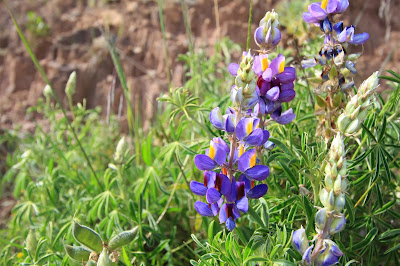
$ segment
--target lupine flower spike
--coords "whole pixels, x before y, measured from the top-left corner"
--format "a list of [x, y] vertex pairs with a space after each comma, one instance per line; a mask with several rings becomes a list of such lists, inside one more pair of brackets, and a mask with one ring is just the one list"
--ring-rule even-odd
[[[282, 112], [282, 103], [291, 101], [295, 97], [294, 82], [296, 76], [294, 68], [285, 66], [285, 57], [281, 54], [270, 62], [266, 53], [266, 49], [273, 49], [280, 41], [280, 32], [277, 26], [279, 25], [277, 12], [271, 11], [265, 15], [255, 33], [255, 40], [262, 50], [260, 55], [253, 56], [250, 51], [243, 52], [242, 61], [238, 64], [230, 64], [229, 70], [235, 80], [230, 92], [232, 104], [223, 115], [219, 107], [214, 108], [210, 113], [209, 118], [211, 124], [217, 129], [225, 132], [227, 136], [213, 139], [204, 154], [196, 155], [194, 160], [196, 167], [204, 172], [203, 182], [191, 181], [190, 188], [194, 194], [206, 197], [206, 202], [196, 201], [194, 205], [196, 211], [203, 216], [219, 216], [220, 223], [225, 223], [227, 229], [231, 231], [235, 229], [237, 219], [241, 217], [241, 213], [247, 213], [249, 206], [249, 199], [256, 199], [264, 196], [268, 190], [268, 186], [262, 182], [270, 175], [268, 166], [261, 164], [260, 156], [263, 149], [272, 149], [275, 145], [269, 141], [270, 133], [265, 127], [267, 116], [281, 124], [287, 124], [295, 118], [292, 109]], [[230, 141], [226, 144], [225, 139]]]

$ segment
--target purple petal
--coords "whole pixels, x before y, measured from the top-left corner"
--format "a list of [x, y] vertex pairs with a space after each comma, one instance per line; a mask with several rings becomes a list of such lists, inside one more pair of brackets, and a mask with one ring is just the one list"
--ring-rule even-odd
[[270, 82], [271, 80], [273, 75], [272, 74], [272, 69], [270, 68], [268, 68], [263, 72], [262, 77], [265, 81]]
[[230, 218], [226, 220], [226, 227], [229, 231], [233, 231], [236, 226], [235, 222], [230, 216]]
[[347, 32], [348, 31], [344, 30], [338, 35], [338, 41], [341, 42], [346, 42], [347, 40]]
[[247, 213], [249, 206], [248, 202], [248, 198], [246, 197], [242, 197], [241, 199], [236, 201], [236, 205], [238, 209], [239, 210], [245, 213]]
[[216, 107], [210, 112], [209, 119], [212, 125], [218, 129], [220, 130], [224, 130], [224, 122], [223, 117], [219, 109], [219, 107]]
[[[215, 155], [213, 159], [217, 165], [222, 165], [226, 160], [227, 156], [226, 147], [222, 144], [216, 143], [214, 142]], [[205, 169], [208, 170], [212, 170], [210, 169]]]
[[333, 29], [337, 32], [335, 33], [340, 34], [343, 30], [343, 22], [341, 21], [337, 23], [333, 26]]
[[238, 182], [244, 182], [245, 184], [245, 190], [247, 194], [248, 192], [251, 188], [251, 181], [243, 174], [241, 174], [238, 179]]
[[228, 115], [224, 115], [225, 121], [225, 131], [229, 133], [233, 133], [235, 129], [234, 119], [234, 115], [230, 114]]
[[195, 209], [200, 215], [205, 216], [214, 216], [214, 215], [211, 209], [208, 204], [205, 203], [200, 201], [196, 201], [194, 205]]
[[255, 199], [263, 197], [267, 192], [268, 190], [268, 186], [265, 184], [260, 184], [251, 189], [249, 191], [247, 194], [248, 197], [251, 198], [255, 198]]
[[263, 46], [265, 43], [264, 35], [263, 31], [263, 27], [258, 27], [255, 32], [254, 34], [254, 38], [257, 45], [259, 46]]
[[221, 196], [220, 192], [216, 189], [215, 188], [211, 188], [207, 190], [206, 197], [208, 203], [214, 203], [220, 200]]
[[278, 74], [283, 72], [284, 70], [285, 61], [285, 57], [281, 54], [280, 54], [274, 59], [273, 59], [270, 65], [270, 67], [272, 71], [272, 76], [276, 76]]
[[215, 216], [219, 213], [220, 208], [218, 207], [222, 204], [223, 200], [222, 197], [219, 201], [219, 202], [211, 204], [211, 209], [214, 217]]
[[249, 118], [244, 118], [239, 121], [236, 127], [236, 135], [238, 138], [238, 139], [242, 140], [246, 137], [247, 137], [249, 133], [252, 133], [247, 131], [249, 124], [253, 122], [253, 119]]
[[241, 172], [245, 172], [247, 169], [251, 167], [250, 163], [252, 162], [250, 161], [255, 159], [254, 157], [256, 153], [256, 150], [254, 149], [250, 149], [242, 154], [239, 158], [238, 163], [238, 167]]
[[356, 34], [354, 35], [352, 40], [349, 41], [350, 44], [362, 44], [366, 42], [369, 38], [369, 34], [365, 32], [365, 33]]
[[312, 14], [308, 12], [304, 12], [303, 15], [303, 20], [307, 23], [315, 23], [319, 22], [319, 19], [315, 18]]
[[219, 137], [214, 137], [213, 140], [213, 142], [219, 144], [226, 153], [229, 153], [230, 149], [226, 142], [221, 138]]
[[274, 28], [273, 30], [272, 39], [271, 41], [273, 46], [275, 46], [280, 42], [281, 38], [281, 33], [279, 29], [278, 28]]
[[223, 204], [221, 207], [220, 211], [219, 212], [219, 219], [220, 223], [224, 223], [227, 219], [228, 218], [227, 215], [227, 204]]
[[205, 196], [207, 192], [207, 188], [202, 183], [195, 181], [191, 181], [190, 186], [191, 191], [196, 195], [203, 196]]
[[260, 128], [259, 128], [255, 130], [244, 140], [246, 144], [247, 144], [250, 146], [260, 146], [264, 144], [264, 133], [262, 129]]
[[221, 194], [226, 196], [227, 195], [231, 193], [231, 190], [232, 184], [230, 180], [227, 176], [223, 174], [219, 174], [218, 177], [218, 182], [220, 185], [219, 184]]
[[349, 5], [349, 1], [347, 0], [338, 0], [337, 8], [336, 9], [335, 13], [341, 13], [345, 11], [347, 9]]
[[292, 108], [289, 109], [283, 113], [279, 115], [275, 115], [276, 113], [271, 114], [271, 117], [278, 123], [284, 125], [289, 123], [294, 120], [296, 116], [293, 112]]
[[308, 8], [310, 13], [311, 13], [313, 17], [317, 18], [318, 20], [322, 20], [326, 18], [327, 17], [327, 13], [321, 8], [321, 4], [319, 3], [312, 3]]
[[281, 84], [281, 91], [289, 90], [293, 90], [294, 86], [294, 83], [288, 83], [286, 84]]
[[278, 86], [276, 86], [267, 91], [265, 95], [266, 99], [270, 100], [271, 101], [275, 101], [279, 98], [280, 90]]
[[327, 4], [327, 5], [326, 9], [327, 13], [334, 13], [336, 11], [338, 3], [338, 0], [329, 0]]
[[309, 247], [304, 253], [302, 257], [302, 260], [307, 262], [309, 265], [311, 262], [311, 252], [314, 246], [315, 245], [313, 245]]
[[269, 173], [269, 167], [264, 165], [256, 165], [251, 168], [247, 169], [245, 172], [246, 176], [251, 180], [255, 180], [260, 181], [264, 180], [268, 177]]
[[235, 77], [237, 76], [237, 72], [238, 72], [240, 66], [238, 65], [240, 64], [235, 63], [231, 63], [228, 68], [231, 75]]
[[277, 75], [276, 78], [278, 78], [281, 83], [292, 83], [296, 78], [296, 74], [290, 71], [286, 71], [287, 68], [285, 68], [285, 71]]
[[279, 99], [279, 101], [284, 102], [289, 102], [294, 99], [294, 98], [296, 94], [294, 90], [285, 90], [281, 92]]
[[[261, 84], [260, 91], [260, 95], [263, 96], [265, 95], [267, 91], [271, 88], [271, 83], [267, 81], [263, 81]], [[268, 72], [271, 73], [273, 72]]]
[[218, 166], [218, 164], [208, 156], [207, 155], [199, 154], [200, 155], [196, 155], [194, 160], [196, 167], [200, 170], [211, 170]]

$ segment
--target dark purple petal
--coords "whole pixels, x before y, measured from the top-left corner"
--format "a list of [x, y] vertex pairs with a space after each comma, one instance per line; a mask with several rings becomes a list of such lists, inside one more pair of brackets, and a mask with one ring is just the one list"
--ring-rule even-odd
[[340, 34], [343, 30], [343, 22], [341, 21], [337, 23], [333, 26], [333, 29], [337, 32], [335, 33]]
[[245, 172], [247, 169], [251, 167], [251, 165], [250, 165], [252, 158], [254, 161], [254, 158], [256, 151], [255, 149], [250, 149], [242, 154], [239, 158], [238, 163], [238, 167], [241, 172]]
[[233, 231], [236, 226], [235, 222], [230, 216], [230, 218], [226, 220], [226, 227], [229, 231]]
[[191, 191], [196, 195], [203, 196], [205, 196], [207, 192], [207, 188], [202, 183], [195, 181], [191, 181], [190, 186]]
[[245, 188], [246, 194], [251, 188], [251, 181], [243, 174], [241, 174], [238, 179], [238, 182], [244, 182], [245, 184]]
[[293, 90], [294, 86], [294, 83], [289, 83], [285, 84], [282, 84], [281, 87], [281, 91], [289, 90]]
[[264, 133], [262, 129], [261, 128], [257, 128], [259, 129], [256, 129], [244, 140], [246, 144], [247, 144], [250, 146], [260, 146], [264, 144], [263, 139], [264, 141]]
[[295, 73], [289, 72], [290, 71], [285, 71], [281, 73], [276, 76], [276, 78], [278, 78], [281, 83], [292, 83], [296, 78], [296, 77]]
[[313, 17], [317, 18], [318, 20], [322, 20], [326, 18], [327, 17], [327, 13], [321, 8], [321, 4], [319, 3], [312, 3], [312, 4], [308, 6], [308, 9], [310, 13], [311, 13]]
[[268, 177], [269, 173], [269, 167], [264, 165], [256, 165], [251, 168], [248, 169], [244, 172], [248, 178], [252, 180], [256, 180], [260, 181], [264, 180]]
[[281, 92], [279, 99], [279, 101], [284, 102], [289, 102], [294, 99], [294, 98], [296, 94], [294, 90], [285, 90]]
[[233, 75], [235, 78], [237, 75], [238, 69], [240, 68], [239, 64], [235, 63], [231, 63], [228, 68], [231, 75]]
[[284, 125], [289, 123], [294, 120], [296, 116], [293, 112], [292, 108], [291, 108], [289, 109], [283, 113], [280, 114], [280, 112], [276, 113], [276, 112], [280, 110], [278, 110], [274, 112], [271, 116], [277, 123], [282, 124]]
[[[213, 159], [218, 165], [222, 165], [226, 160], [227, 156], [226, 147], [222, 144], [216, 143], [214, 142], [215, 151], [215, 155]], [[212, 170], [210, 169], [205, 169], [208, 170]]]
[[269, 139], [270, 135], [269, 131], [267, 130], [263, 130], [263, 140], [261, 145], [262, 145]]
[[223, 201], [222, 197], [217, 203], [215, 203], [211, 204], [211, 209], [214, 217], [215, 216], [218, 214], [218, 213], [220, 209], [219, 206], [221, 206], [221, 205]]
[[279, 98], [280, 90], [278, 86], [276, 86], [267, 91], [265, 95], [266, 99], [270, 100], [271, 101], [275, 101]]
[[[233, 133], [235, 129], [234, 119], [234, 115], [230, 114], [228, 115], [226, 115], [225, 126], [225, 131], [229, 133]], [[224, 117], [225, 119], [225, 116]]]
[[239, 210], [245, 213], [247, 213], [249, 206], [248, 202], [248, 198], [246, 197], [242, 197], [241, 199], [236, 201], [236, 206], [238, 209]]
[[221, 194], [217, 189], [213, 188], [210, 188], [207, 190], [206, 197], [208, 203], [214, 203], [221, 199]]
[[227, 176], [223, 174], [219, 174], [219, 177], [218, 177], [220, 185], [220, 190], [221, 194], [225, 195], [225, 196], [231, 193], [231, 190], [232, 184], [230, 180]]
[[200, 201], [196, 201], [194, 205], [195, 209], [200, 215], [205, 216], [214, 216], [214, 215], [211, 209], [208, 204], [205, 203]]
[[350, 44], [362, 44], [366, 42], [369, 38], [369, 34], [365, 32], [365, 33], [356, 34], [354, 35], [352, 40], [349, 41]]
[[249, 191], [247, 194], [248, 197], [251, 198], [255, 198], [255, 199], [263, 197], [267, 192], [268, 190], [268, 186], [265, 184], [260, 184], [251, 189]]
[[204, 185], [208, 188], [210, 188], [215, 187], [216, 175], [216, 173], [212, 171], [204, 171]]
[[319, 19], [314, 17], [311, 13], [307, 12], [304, 12], [303, 15], [303, 20], [307, 23], [315, 23], [319, 22]]
[[220, 130], [224, 130], [224, 122], [223, 117], [219, 109], [219, 107], [216, 107], [210, 112], [209, 119], [212, 125], [218, 129]]
[[196, 155], [194, 160], [196, 167], [200, 170], [211, 170], [218, 166], [218, 164], [208, 156], [207, 155], [199, 154], [200, 155]]
[[[266, 81], [265, 81], [261, 83], [260, 91], [260, 95], [263, 96], [265, 95], [267, 91], [271, 88], [271, 83]], [[270, 73], [272, 73], [271, 71]]]

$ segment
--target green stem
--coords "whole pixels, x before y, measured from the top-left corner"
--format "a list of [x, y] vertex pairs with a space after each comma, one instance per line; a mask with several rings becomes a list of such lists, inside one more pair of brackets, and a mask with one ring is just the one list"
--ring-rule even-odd
[[163, 9], [162, 5], [161, 0], [158, 0], [159, 15], [160, 21], [160, 25], [162, 34], [164, 49], [165, 57], [165, 61], [166, 69], [167, 73], [168, 87], [171, 88], [171, 83], [170, 70], [169, 65], [167, 44], [166, 37], [165, 27], [163, 15]]
[[90, 168], [97, 183], [102, 190], [104, 189], [103, 186], [98, 178], [85, 150], [82, 145], [77, 135], [77, 134], [67, 116], [65, 109], [62, 105], [60, 100], [51, 86], [50, 82], [44, 70], [41, 66], [36, 56], [31, 49], [29, 43], [26, 39], [13, 14], [5, 2], [6, 8], [10, 15], [20, 37], [24, 45], [34, 64], [44, 80], [50, 86], [52, 94], [57, 103], [60, 107], [63, 114], [66, 119], [67, 124], [73, 134], [74, 138], [78, 144]]
[[252, 17], [253, 1], [254, 0], [250, 0], [249, 16], [248, 25], [248, 30], [247, 39], [246, 50], [247, 52], [250, 48], [251, 31]]

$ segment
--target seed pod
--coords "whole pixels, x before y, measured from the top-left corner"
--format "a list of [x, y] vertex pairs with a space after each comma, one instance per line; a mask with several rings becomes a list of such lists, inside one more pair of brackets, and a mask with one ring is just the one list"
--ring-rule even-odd
[[136, 227], [131, 230], [122, 232], [112, 238], [109, 243], [108, 246], [110, 250], [114, 250], [122, 246], [129, 244], [135, 237], [137, 233], [138, 229], [138, 227]]
[[97, 266], [109, 266], [111, 265], [111, 261], [108, 256], [108, 250], [105, 248], [104, 248], [101, 253], [97, 262]]
[[64, 244], [64, 246], [65, 250], [69, 257], [73, 259], [81, 262], [86, 261], [88, 261], [91, 251], [88, 249], [82, 246], [72, 246]]
[[33, 231], [31, 230], [30, 230], [27, 236], [26, 241], [26, 248], [33, 257], [35, 253], [37, 248], [37, 240]]
[[102, 251], [103, 247], [103, 242], [99, 234], [93, 230], [85, 226], [80, 225], [80, 224], [75, 221], [74, 220], [73, 229], [73, 235], [76, 241], [98, 254]]

